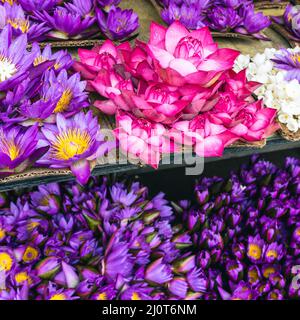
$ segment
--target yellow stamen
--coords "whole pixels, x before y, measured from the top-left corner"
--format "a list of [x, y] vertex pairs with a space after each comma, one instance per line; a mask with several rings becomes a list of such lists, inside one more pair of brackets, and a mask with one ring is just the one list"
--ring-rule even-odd
[[27, 225], [27, 230], [29, 231], [33, 231], [38, 225], [39, 227], [39, 222], [31, 221], [33, 222], [29, 222]]
[[13, 261], [11, 257], [8, 253], [5, 252], [1, 252], [3, 253], [0, 253], [0, 271], [10, 271], [12, 267], [13, 263]]
[[141, 299], [138, 293], [134, 292], [132, 295], [131, 301], [132, 300], [141, 300]]
[[28, 272], [20, 272], [15, 275], [15, 281], [20, 284], [26, 282], [27, 280], [28, 284], [32, 284], [32, 280], [28, 274], [26, 273]]
[[103, 293], [100, 293], [97, 298], [97, 300], [107, 300], [107, 295], [104, 291]]
[[20, 153], [20, 151], [18, 147], [14, 142], [10, 142], [12, 143], [9, 143], [8, 148], [8, 152], [9, 156], [12, 161], [16, 159], [16, 157], [17, 159]]
[[249, 271], [249, 282], [253, 284], [254, 283], [258, 280], [258, 275], [257, 270], [253, 269], [254, 270]]
[[58, 294], [54, 294], [50, 299], [51, 300], [66, 300], [66, 296], [62, 293]]
[[21, 30], [22, 33], [27, 33], [30, 27], [29, 20], [19, 19], [21, 18], [17, 18], [15, 19], [9, 19], [8, 18], [7, 23], [10, 24], [13, 28]]
[[13, 5], [14, 2], [17, 2], [14, 0], [1, 0], [2, 3], [10, 3], [8, 4]]
[[297, 63], [298, 62], [300, 62], [300, 53], [294, 53], [296, 54], [292, 54], [291, 57], [293, 61]]
[[250, 244], [249, 246], [248, 253], [249, 256], [256, 260], [259, 260], [261, 258], [262, 252], [262, 251], [259, 245], [254, 244]]
[[60, 113], [66, 111], [73, 97], [72, 91], [69, 89], [68, 89], [64, 91], [59, 101], [58, 102], [54, 111], [56, 113]]
[[54, 65], [54, 69], [57, 70], [62, 66], [58, 63], [55, 63]]
[[38, 256], [38, 252], [35, 248], [28, 246], [25, 251], [23, 255], [23, 261], [26, 262], [30, 262], [35, 260]]
[[276, 250], [269, 250], [266, 255], [267, 257], [274, 258], [276, 259], [278, 256], [278, 254]]
[[48, 59], [42, 56], [39, 56], [35, 58], [33, 63], [35, 67], [36, 66], [37, 66], [48, 60]]
[[266, 268], [263, 272], [263, 274], [265, 278], [269, 278], [271, 274], [274, 274], [275, 273], [275, 269], [273, 267], [270, 267]]
[[56, 159], [63, 160], [68, 160], [72, 158], [76, 155], [80, 155], [84, 153], [88, 148], [91, 142], [91, 138], [88, 132], [84, 131], [80, 131], [79, 129], [70, 129], [67, 131], [62, 133], [57, 137], [55, 142], [53, 145], [53, 155]]
[[0, 229], [0, 240], [3, 240], [5, 238], [6, 234], [5, 230], [1, 228]]

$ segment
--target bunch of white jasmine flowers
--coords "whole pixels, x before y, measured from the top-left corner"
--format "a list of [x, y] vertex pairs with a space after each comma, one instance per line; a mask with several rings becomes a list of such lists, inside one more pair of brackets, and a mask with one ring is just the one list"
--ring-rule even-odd
[[[252, 58], [248, 55], [240, 55], [235, 62], [234, 70], [238, 72], [246, 68], [246, 71], [248, 80], [258, 82], [262, 84], [255, 92], [258, 98], [259, 99], [263, 99], [264, 103], [267, 107], [278, 109], [278, 121], [286, 125], [289, 131], [296, 133], [300, 128], [300, 83], [296, 78], [288, 82], [285, 78], [287, 71], [276, 68], [276, 63], [272, 61], [277, 54], [281, 54], [283, 50], [277, 50], [273, 48], [268, 48], [262, 54], [258, 53]], [[297, 48], [286, 50], [293, 56], [300, 56], [300, 47], [296, 47]]]

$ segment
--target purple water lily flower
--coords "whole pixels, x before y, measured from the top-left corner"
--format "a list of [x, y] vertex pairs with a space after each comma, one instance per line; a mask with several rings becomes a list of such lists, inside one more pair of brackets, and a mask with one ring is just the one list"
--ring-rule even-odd
[[282, 244], [280, 244], [280, 245], [275, 242], [272, 243], [266, 247], [265, 254], [265, 261], [268, 263], [273, 263], [276, 261], [280, 261], [282, 258], [284, 254], [284, 249]]
[[135, 31], [139, 28], [139, 19], [137, 14], [131, 9], [127, 9], [123, 10], [120, 8], [112, 6], [107, 14], [101, 10], [96, 8], [96, 14], [97, 20], [99, 27], [104, 34], [109, 38], [113, 40], [119, 40], [124, 39], [131, 35]]
[[248, 33], [252, 34], [256, 34], [260, 32], [262, 30], [269, 27], [271, 24], [271, 20], [261, 12], [257, 12], [257, 13], [250, 11], [246, 11], [246, 15], [244, 16], [244, 20], [243, 24]]
[[300, 84], [300, 52], [294, 53], [289, 52], [287, 49], [283, 49], [281, 50], [282, 54], [276, 54], [274, 59], [272, 60], [275, 64], [275, 67], [279, 69], [284, 70], [286, 71], [285, 78], [288, 82], [289, 81], [296, 79]]
[[171, 2], [168, 7], [164, 8], [162, 11], [161, 15], [163, 20], [169, 25], [173, 23], [174, 21], [178, 20], [186, 26], [187, 28], [192, 29], [197, 29], [202, 27], [205, 26], [204, 22], [202, 21], [204, 17], [201, 17], [202, 9], [199, 5], [195, 4], [190, 5], [190, 6], [186, 4], [185, 3], [180, 6], [173, 2]]
[[52, 54], [51, 45], [46, 45], [42, 52], [37, 43], [33, 43], [32, 48], [34, 49], [32, 49], [36, 54], [33, 63], [34, 66], [37, 66], [46, 61], [55, 61], [53, 68], [54, 68], [56, 72], [60, 72], [63, 69], [69, 70], [73, 63], [73, 61], [72, 56], [69, 54], [67, 50], [60, 50]]
[[23, 34], [13, 40], [12, 37], [12, 30], [11, 26], [7, 26], [1, 31], [0, 38], [0, 53], [1, 51], [0, 60], [0, 91], [6, 91], [12, 88], [22, 81], [28, 76], [27, 72], [31, 66], [35, 55], [26, 51], [27, 45], [27, 36]]
[[22, 268], [18, 266], [10, 276], [12, 283], [17, 287], [21, 287], [25, 285], [27, 285], [29, 289], [35, 286], [38, 285], [41, 280], [37, 277], [35, 270], [34, 269], [33, 271], [31, 267]]
[[264, 241], [259, 237], [261, 236], [257, 235], [254, 237], [249, 236], [248, 243], [247, 256], [253, 263], [257, 263], [261, 261], [262, 260], [265, 248], [265, 246]]
[[85, 92], [86, 85], [86, 81], [80, 81], [80, 73], [75, 73], [69, 78], [66, 70], [63, 68], [57, 76], [53, 70], [46, 73], [43, 88], [43, 99], [47, 101], [54, 101], [56, 100], [55, 96], [59, 95], [59, 99], [56, 104], [54, 111], [55, 114], [62, 113], [65, 117], [69, 117], [75, 114], [81, 109], [86, 107], [89, 105], [87, 92]]
[[48, 153], [37, 162], [42, 165], [48, 165], [53, 168], [63, 168], [70, 167], [73, 173], [80, 183], [84, 184], [88, 181], [92, 169], [95, 164], [94, 160], [102, 156], [112, 148], [113, 148], [113, 144], [105, 141], [103, 136], [99, 133], [100, 127], [97, 118], [93, 118], [91, 110], [86, 115], [82, 112], [76, 114], [73, 118], [65, 119], [61, 114], [57, 114], [57, 125], [45, 125], [42, 129], [43, 136], [40, 141], [40, 145], [45, 146], [51, 145]]
[[173, 278], [171, 269], [169, 265], [163, 262], [163, 258], [159, 258], [148, 266], [145, 273], [145, 280], [150, 282], [151, 283], [159, 284], [163, 284], [170, 281]]
[[249, 267], [247, 274], [248, 282], [252, 285], [256, 285], [260, 283], [261, 279], [261, 273], [259, 267], [255, 265], [253, 265]]
[[14, 255], [12, 250], [8, 247], [3, 246], [2, 248], [0, 245], [0, 272], [4, 271], [6, 276], [7, 275], [13, 270], [15, 264], [15, 260]]
[[38, 187], [38, 191], [31, 193], [31, 196], [32, 202], [36, 209], [42, 211], [47, 214], [52, 215], [54, 215], [58, 213], [60, 208], [60, 189], [57, 183], [52, 183], [44, 186], [40, 186]]
[[45, 25], [45, 23], [38, 24], [36, 23], [31, 23], [23, 10], [21, 6], [14, 3], [11, 5], [8, 3], [4, 3], [4, 5], [0, 7], [0, 28], [2, 29], [8, 24], [12, 26], [14, 35], [17, 36], [21, 34], [28, 34], [28, 40], [31, 41], [38, 40], [42, 40], [44, 35], [51, 29]]
[[291, 35], [296, 37], [296, 39], [300, 39], [300, 11], [298, 6], [295, 6], [291, 4], [288, 4], [284, 13], [283, 18], [284, 19], [274, 19], [275, 21], [284, 24], [287, 29], [292, 33], [293, 34]]
[[39, 20], [46, 23], [50, 27], [54, 29], [48, 33], [47, 32], [47, 37], [54, 39], [66, 40], [71, 39], [78, 39], [86, 37], [87, 35], [91, 35], [95, 33], [95, 31], [87, 30], [95, 23], [95, 17], [88, 16], [84, 17], [76, 13], [69, 12], [66, 8], [62, 7], [57, 7], [51, 15], [44, 10], [39, 12], [35, 11], [34, 16]]
[[8, 129], [6, 129], [0, 126], [0, 175], [4, 176], [16, 172], [22, 172], [33, 164], [47, 152], [48, 148], [47, 146], [39, 147], [37, 146], [38, 142], [38, 128], [36, 125], [24, 130], [22, 127], [13, 126], [15, 127]]
[[72, 0], [72, 2], [67, 3], [66, 2], [64, 6], [72, 13], [81, 15], [83, 17], [90, 16], [92, 17], [94, 13], [93, 14], [94, 8], [94, 0]]
[[49, 11], [54, 8], [54, 6], [60, 1], [58, 0], [18, 0], [18, 1], [24, 10], [24, 11], [29, 12], [40, 11], [44, 10]]
[[237, 11], [230, 7], [227, 7], [217, 6], [212, 8], [210, 12], [207, 14], [208, 22], [209, 27], [215, 30], [222, 32], [234, 29], [235, 28], [241, 24], [242, 20], [242, 18], [238, 15]]

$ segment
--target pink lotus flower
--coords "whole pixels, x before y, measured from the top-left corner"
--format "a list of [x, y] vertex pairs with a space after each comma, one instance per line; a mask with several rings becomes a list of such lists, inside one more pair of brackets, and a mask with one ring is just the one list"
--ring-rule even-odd
[[236, 116], [236, 121], [239, 123], [229, 130], [243, 139], [251, 142], [258, 141], [269, 136], [275, 132], [279, 128], [277, 123], [275, 121], [277, 111], [274, 109], [264, 107], [262, 100], [260, 100], [248, 105], [239, 112]]
[[128, 42], [126, 42], [116, 47], [111, 40], [106, 40], [102, 46], [97, 46], [91, 50], [83, 49], [79, 49], [78, 53], [80, 61], [76, 61], [73, 66], [76, 71], [81, 73], [82, 77], [88, 80], [92, 80], [96, 78], [99, 72], [103, 69], [108, 70], [112, 70], [115, 65], [121, 63], [120, 57], [118, 51], [121, 48], [129, 50], [130, 46]]
[[129, 114], [122, 112], [118, 112], [116, 117], [117, 127], [114, 131], [116, 136], [119, 141], [120, 148], [130, 157], [134, 159], [139, 159], [157, 169], [162, 153], [172, 153], [176, 150], [174, 145], [169, 141], [167, 129], [162, 124], [154, 123], [142, 118], [136, 118]]
[[257, 89], [261, 86], [261, 84], [257, 82], [251, 81], [247, 81], [246, 72], [246, 68], [238, 73], [237, 73], [232, 70], [228, 71], [228, 73], [224, 76], [226, 84], [224, 89], [227, 91], [231, 91], [241, 99], [244, 99], [248, 97]]
[[[138, 87], [137, 92], [133, 91], [132, 87], [128, 86], [119, 90], [119, 85], [114, 91], [109, 94], [112, 101], [96, 101], [95, 106], [107, 114], [114, 114], [118, 108], [125, 111], [129, 111], [139, 118], [144, 118], [154, 122], [165, 124], [171, 124], [180, 118], [182, 112], [185, 107], [191, 103], [187, 100], [183, 100], [176, 87], [168, 86], [162, 83], [147, 83], [140, 81]], [[103, 85], [98, 83], [95, 81], [90, 83], [97, 89], [98, 93]]]
[[190, 121], [181, 121], [174, 124], [171, 131], [171, 134], [174, 138], [176, 142], [184, 146], [189, 145], [194, 147], [194, 150], [198, 156], [205, 157], [217, 157], [222, 156], [225, 147], [231, 144], [239, 139], [239, 136], [231, 132], [225, 127], [223, 125], [215, 124], [211, 122], [206, 114], [201, 114], [196, 117]]
[[150, 40], [146, 47], [150, 55], [153, 59], [155, 68], [161, 79], [171, 85], [180, 86], [187, 84], [196, 84], [200, 86], [209, 87], [214, 84], [225, 71], [232, 69], [235, 60], [240, 53], [238, 51], [230, 49], [218, 49], [217, 45], [213, 40], [209, 29], [205, 27], [191, 32], [182, 25], [179, 21], [175, 21], [169, 28], [165, 28], [154, 23], [151, 24], [150, 31]]

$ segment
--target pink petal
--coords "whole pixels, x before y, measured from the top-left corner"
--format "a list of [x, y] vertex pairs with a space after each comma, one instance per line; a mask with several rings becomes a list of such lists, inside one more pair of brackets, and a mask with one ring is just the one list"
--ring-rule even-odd
[[100, 48], [99, 51], [99, 53], [103, 53], [106, 52], [110, 54], [114, 57], [118, 56], [117, 55], [117, 50], [114, 44], [111, 40], [106, 40]]
[[172, 23], [167, 30], [165, 38], [165, 46], [168, 52], [172, 54], [173, 56], [176, 47], [179, 41], [186, 36], [190, 34], [188, 30], [178, 21], [176, 21]]
[[174, 59], [174, 56], [165, 50], [159, 48], [151, 45], [148, 45], [149, 51], [150, 49], [150, 54], [156, 59], [163, 68], [167, 68], [172, 60]]
[[163, 49], [165, 49], [165, 39], [167, 28], [154, 22], [151, 22], [150, 29], [150, 37], [149, 44], [160, 48]]
[[197, 72], [197, 68], [190, 62], [186, 60], [182, 59], [175, 59], [171, 61], [170, 60], [169, 67], [175, 70], [183, 76], [186, 76], [193, 73]]
[[94, 106], [100, 110], [104, 113], [109, 115], [113, 115], [115, 114], [117, 110], [117, 106], [115, 105], [113, 101], [109, 100], [102, 101], [98, 100], [94, 102]]

